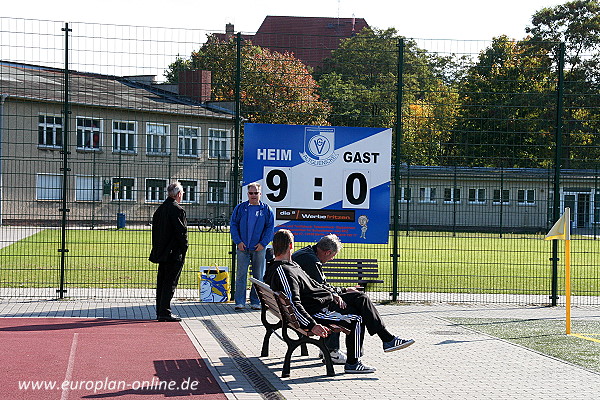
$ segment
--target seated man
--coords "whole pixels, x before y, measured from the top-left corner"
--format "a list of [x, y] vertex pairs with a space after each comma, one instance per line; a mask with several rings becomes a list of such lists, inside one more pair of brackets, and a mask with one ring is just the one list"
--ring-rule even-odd
[[274, 291], [280, 291], [286, 294], [290, 299], [294, 308], [294, 313], [302, 327], [321, 337], [328, 337], [329, 329], [323, 325], [332, 322], [347, 327], [351, 332], [346, 336], [347, 358], [345, 366], [345, 373], [372, 373], [377, 369], [360, 362], [365, 326], [371, 336], [377, 334], [383, 342], [383, 351], [388, 352], [397, 350], [410, 346], [415, 341], [401, 339], [387, 331], [379, 314], [371, 300], [364, 293], [356, 292], [350, 292], [339, 294], [327, 287], [317, 282], [309, 276], [295, 263], [290, 259], [294, 244], [293, 235], [290, 231], [283, 229], [275, 233], [273, 240], [273, 246], [275, 258], [267, 264], [264, 281], [269, 284]]
[[[340, 288], [329, 285], [323, 272], [322, 265], [331, 260], [338, 254], [342, 247], [340, 240], [336, 235], [330, 234], [321, 238], [315, 245], [310, 245], [296, 251], [292, 255], [292, 260], [296, 263], [312, 278], [316, 281], [326, 286], [331, 290], [339, 294], [348, 292], [359, 291], [355, 288]], [[329, 351], [334, 364], [345, 364], [346, 359], [346, 355], [338, 349], [340, 348], [339, 340], [340, 333], [331, 333], [324, 342]]]

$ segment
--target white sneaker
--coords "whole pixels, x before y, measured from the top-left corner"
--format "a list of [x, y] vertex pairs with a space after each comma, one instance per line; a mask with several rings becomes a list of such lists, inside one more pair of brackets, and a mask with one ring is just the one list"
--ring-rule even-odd
[[[345, 364], [347, 359], [346, 355], [343, 351], [339, 350], [335, 350], [330, 352], [331, 359], [333, 364], [340, 365]], [[319, 357], [323, 360], [324, 364], [325, 362], [322, 351], [319, 351]]]

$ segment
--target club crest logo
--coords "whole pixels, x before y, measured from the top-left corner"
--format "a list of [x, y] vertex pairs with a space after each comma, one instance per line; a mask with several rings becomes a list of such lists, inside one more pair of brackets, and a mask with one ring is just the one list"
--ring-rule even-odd
[[304, 144], [304, 151], [299, 154], [305, 162], [314, 166], [327, 166], [334, 162], [338, 156], [335, 152], [335, 129], [326, 127], [305, 127]]

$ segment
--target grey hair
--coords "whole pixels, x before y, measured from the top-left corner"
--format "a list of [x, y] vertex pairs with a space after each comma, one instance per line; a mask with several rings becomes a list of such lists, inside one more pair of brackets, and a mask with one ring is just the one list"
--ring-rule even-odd
[[253, 186], [257, 188], [257, 191], [261, 192], [261, 187], [260, 183], [256, 182], [253, 182], [247, 185], [248, 190], [249, 188]]
[[173, 181], [167, 188], [167, 193], [169, 197], [176, 197], [179, 192], [183, 192], [183, 188], [180, 182], [178, 181]]
[[333, 234], [328, 235], [324, 236], [316, 243], [318, 248], [324, 251], [332, 251], [336, 253], [336, 254], [340, 252], [342, 248], [342, 244], [340, 240], [337, 235]]

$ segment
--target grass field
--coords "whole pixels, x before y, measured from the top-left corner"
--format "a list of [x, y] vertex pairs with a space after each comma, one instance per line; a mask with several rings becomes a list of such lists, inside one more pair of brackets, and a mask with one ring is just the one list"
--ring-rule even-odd
[[[447, 320], [470, 329], [496, 337], [571, 363], [600, 373], [600, 343], [573, 336], [565, 335], [565, 320], [549, 319], [499, 319], [477, 318], [446, 318]], [[588, 334], [587, 337], [600, 340], [600, 321], [572, 320], [572, 333]]]
[[[501, 238], [492, 234], [455, 234], [440, 232], [414, 232], [410, 236], [400, 235], [399, 242], [398, 283], [400, 291], [533, 294], [548, 293], [551, 274], [551, 242], [542, 240], [542, 235], [505, 235]], [[146, 229], [98, 230], [76, 229], [67, 231], [66, 282], [72, 287], [125, 287], [154, 288], [156, 266], [147, 260], [150, 249], [150, 231]], [[60, 230], [46, 229], [0, 250], [0, 285], [4, 287], [48, 287], [57, 285], [60, 268]], [[204, 233], [190, 229], [190, 247], [179, 287], [194, 287], [196, 280], [195, 273], [200, 266], [231, 266], [229, 233]], [[600, 272], [598, 268], [600, 242], [593, 240], [572, 240], [573, 295], [599, 295]], [[391, 239], [389, 245], [369, 245], [347, 244], [340, 255], [344, 258], [375, 258], [379, 260], [380, 274], [387, 283], [376, 286], [371, 290], [390, 290], [392, 279]], [[307, 244], [297, 243], [296, 249]]]

